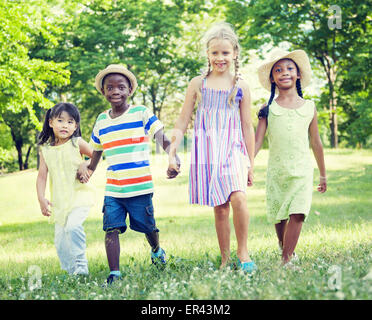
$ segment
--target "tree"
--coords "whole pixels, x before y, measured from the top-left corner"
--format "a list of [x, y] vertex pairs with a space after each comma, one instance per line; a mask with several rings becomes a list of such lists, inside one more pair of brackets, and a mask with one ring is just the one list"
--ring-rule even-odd
[[196, 63], [186, 55], [181, 55], [179, 40], [182, 36], [182, 22], [188, 19], [188, 11], [193, 12], [201, 8], [190, 1], [189, 7], [187, 1], [177, 1], [166, 4], [162, 1], [140, 1], [129, 0], [125, 2], [109, 1], [104, 2], [96, 1], [89, 3], [75, 19], [72, 26], [68, 27], [60, 57], [62, 61], [70, 60], [71, 76], [71, 89], [80, 83], [86, 85], [85, 89], [93, 88], [94, 78], [97, 72], [112, 63], [123, 63], [137, 75], [139, 87], [135, 98], [146, 104], [150, 103], [155, 114], [160, 115], [161, 109], [167, 96], [180, 85], [178, 79], [181, 74], [193, 75], [200, 64]]
[[333, 1], [327, 0], [286, 1], [270, 0], [253, 0], [248, 2], [236, 0], [223, 0], [219, 2], [225, 6], [227, 18], [237, 27], [243, 39], [242, 44], [245, 49], [260, 48], [263, 44], [270, 43], [277, 45], [281, 42], [286, 41], [291, 44], [293, 48], [300, 48], [305, 50], [316, 65], [323, 69], [328, 85], [325, 91], [328, 97], [329, 122], [332, 147], [338, 147], [338, 111], [337, 107], [341, 92], [339, 89], [342, 82], [341, 76], [347, 70], [344, 61], [354, 54], [355, 48], [366, 45], [365, 39], [369, 39], [368, 46], [370, 46], [370, 39], [371, 31], [368, 4], [360, 1], [344, 0], [338, 1], [335, 7]]
[[[28, 166], [30, 154], [35, 141], [35, 125], [32, 123], [27, 109], [23, 109], [18, 112], [13, 112], [10, 110], [6, 110], [2, 112], [2, 118], [5, 124], [10, 128], [11, 134], [12, 139], [17, 151], [18, 157], [18, 166], [20, 170], [28, 169]], [[26, 147], [27, 149], [25, 157], [23, 157], [23, 148]]]
[[[44, 97], [44, 92], [48, 84], [56, 85], [67, 84], [69, 79], [69, 71], [65, 69], [67, 63], [57, 63], [29, 57], [29, 48], [33, 45], [34, 35], [41, 35], [48, 47], [58, 45], [53, 33], [58, 31], [54, 26], [44, 20], [37, 10], [39, 2], [20, 3], [6, 0], [0, 2], [0, 45], [2, 49], [0, 53], [0, 117], [11, 129], [12, 137], [18, 153], [19, 165], [20, 170], [24, 169], [23, 162], [22, 147], [27, 140], [28, 134], [21, 130], [29, 127], [29, 121], [35, 127], [40, 128], [40, 122], [35, 112], [36, 108], [47, 108], [51, 106], [51, 102]], [[24, 119], [28, 119], [26, 126]], [[27, 152], [29, 155], [30, 145]]]
[[368, 45], [368, 39], [364, 38], [359, 41], [365, 41], [367, 45], [355, 47], [353, 55], [344, 61], [343, 72], [341, 75], [342, 81], [340, 87], [340, 98], [338, 103], [342, 108], [346, 119], [340, 126], [340, 131], [344, 139], [348, 141], [348, 145], [354, 147], [364, 147], [368, 146], [368, 140], [372, 135], [372, 84], [371, 80], [372, 76], [372, 58], [370, 54], [370, 45]]

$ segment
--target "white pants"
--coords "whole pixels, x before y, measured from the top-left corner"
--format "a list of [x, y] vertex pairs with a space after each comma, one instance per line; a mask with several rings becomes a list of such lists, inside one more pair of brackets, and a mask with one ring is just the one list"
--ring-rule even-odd
[[85, 253], [86, 245], [86, 238], [83, 226], [82, 225], [89, 213], [90, 207], [81, 207], [77, 208], [74, 208], [68, 216], [65, 226], [62, 226], [56, 223], [55, 226], [55, 244], [62, 269], [67, 271], [70, 274], [88, 274], [88, 265]]

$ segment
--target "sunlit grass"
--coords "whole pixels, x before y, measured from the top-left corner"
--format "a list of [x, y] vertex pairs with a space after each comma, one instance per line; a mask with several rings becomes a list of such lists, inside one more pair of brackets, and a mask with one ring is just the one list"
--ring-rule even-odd
[[[188, 204], [188, 172], [189, 154], [181, 154], [182, 166], [180, 176], [173, 180], [166, 179], [167, 157], [163, 154], [152, 157], [152, 172], [155, 184], [154, 205], [157, 225], [160, 230], [160, 241], [169, 258], [168, 266], [162, 271], [151, 266], [149, 247], [142, 234], [129, 230], [121, 237], [121, 270], [124, 275], [123, 280], [111, 288], [101, 288], [108, 274], [108, 267], [104, 248], [101, 211], [105, 181], [105, 164], [101, 163], [91, 181], [96, 190], [96, 202], [85, 224], [90, 275], [86, 277], [69, 277], [60, 268], [54, 245], [54, 228], [40, 212], [35, 187], [37, 172], [32, 170], [0, 177], [0, 247], [0, 299], [372, 299], [371, 282], [366, 275], [371, 272], [372, 218], [372, 151], [366, 150], [326, 150], [326, 160], [328, 180], [328, 191], [323, 195], [316, 192], [317, 170], [314, 175], [314, 192], [311, 213], [303, 228], [296, 252], [300, 258], [298, 271], [280, 268], [280, 258], [274, 227], [266, 221], [265, 202], [265, 188], [267, 151], [260, 152], [256, 159], [254, 187], [248, 188], [248, 206], [250, 210], [249, 251], [260, 270], [251, 277], [234, 270], [218, 270], [220, 259], [214, 224], [213, 208]], [[31, 285], [36, 278], [35, 267], [40, 271], [41, 285], [33, 290]], [[236, 247], [235, 235], [232, 228], [231, 243], [234, 260]], [[335, 278], [335, 269], [340, 270], [339, 278]]]

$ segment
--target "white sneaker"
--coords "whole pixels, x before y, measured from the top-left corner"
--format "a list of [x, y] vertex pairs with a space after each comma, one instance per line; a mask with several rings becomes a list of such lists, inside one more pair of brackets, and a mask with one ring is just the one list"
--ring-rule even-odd
[[295, 262], [299, 260], [298, 256], [294, 251], [292, 255], [291, 261]]
[[73, 274], [74, 275], [87, 275], [89, 274], [88, 267], [86, 266], [77, 266], [74, 271]]

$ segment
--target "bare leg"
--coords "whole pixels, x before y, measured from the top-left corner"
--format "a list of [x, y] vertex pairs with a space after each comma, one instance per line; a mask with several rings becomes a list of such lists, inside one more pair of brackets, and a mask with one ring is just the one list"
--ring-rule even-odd
[[221, 268], [225, 266], [228, 263], [230, 255], [230, 230], [229, 213], [230, 211], [229, 202], [222, 205], [214, 207], [215, 221], [215, 226], [221, 254]]
[[291, 258], [298, 241], [304, 219], [304, 214], [291, 214], [290, 217], [284, 236], [283, 248], [282, 259], [282, 263], [285, 264], [290, 261], [290, 257]]
[[275, 224], [275, 228], [277, 235], [279, 243], [280, 248], [283, 249], [283, 241], [286, 228], [287, 224], [287, 220], [281, 220], [281, 222], [277, 224]]
[[153, 252], [157, 252], [159, 248], [159, 233], [157, 231], [153, 231], [152, 233], [145, 234], [147, 240], [151, 247]]
[[110, 270], [111, 271], [119, 271], [120, 246], [119, 235], [119, 231], [116, 229], [105, 233], [106, 234], [105, 239], [105, 245], [108, 262]]
[[237, 242], [237, 256], [241, 262], [247, 262], [251, 261], [248, 252], [247, 242], [248, 238], [249, 214], [247, 203], [246, 196], [244, 192], [233, 192], [230, 197], [231, 204], [233, 209], [233, 220]]

